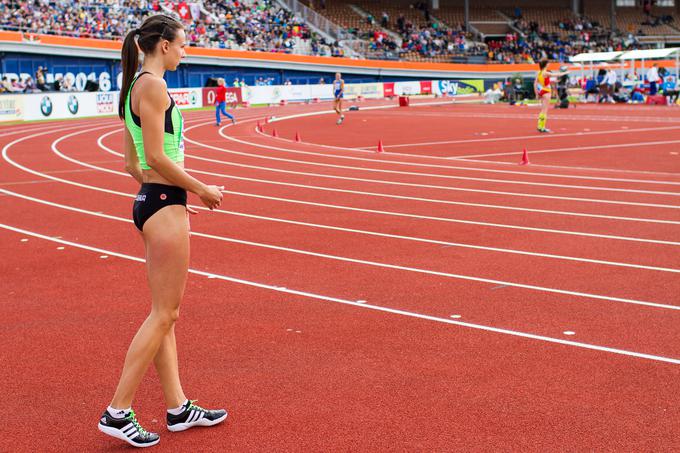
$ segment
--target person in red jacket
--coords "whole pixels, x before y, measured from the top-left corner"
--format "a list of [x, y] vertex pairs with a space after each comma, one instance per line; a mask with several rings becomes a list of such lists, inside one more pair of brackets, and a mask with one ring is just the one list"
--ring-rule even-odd
[[217, 80], [218, 85], [215, 104], [216, 106], [216, 126], [220, 126], [221, 122], [221, 118], [220, 113], [231, 119], [233, 125], [236, 123], [234, 116], [230, 114], [226, 111], [226, 96], [227, 90], [225, 86], [225, 81], [222, 77]]

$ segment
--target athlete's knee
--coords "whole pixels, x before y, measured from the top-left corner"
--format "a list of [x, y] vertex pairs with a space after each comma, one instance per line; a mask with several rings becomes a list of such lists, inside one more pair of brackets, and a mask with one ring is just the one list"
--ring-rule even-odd
[[155, 309], [152, 311], [152, 315], [162, 330], [167, 331], [172, 328], [179, 318], [179, 307], [175, 307], [173, 308]]

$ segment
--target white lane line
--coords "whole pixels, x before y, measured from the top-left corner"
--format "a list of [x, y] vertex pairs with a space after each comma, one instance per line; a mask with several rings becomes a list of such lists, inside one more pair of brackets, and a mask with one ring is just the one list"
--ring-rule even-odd
[[[615, 144], [603, 145], [581, 146], [534, 150], [530, 151], [531, 154], [556, 153], [559, 152], [578, 151], [604, 149], [614, 149], [631, 147], [673, 144], [680, 143], [680, 140], [671, 140], [667, 141], [635, 142], [633, 143]], [[457, 156], [450, 156], [446, 158], [452, 160], [461, 159], [459, 160], [487, 157], [505, 156], [518, 155], [518, 152], [503, 152], [499, 153], [476, 154]]]
[[[228, 214], [261, 220], [292, 224], [301, 226], [339, 231], [397, 239], [449, 246], [523, 255], [592, 263], [597, 264], [676, 273], [680, 272], [678, 269], [616, 262], [550, 254], [521, 251], [519, 250], [489, 247], [435, 240], [399, 235], [390, 234], [318, 224], [255, 215], [232, 211], [216, 210]], [[125, 177], [130, 177], [125, 173], [116, 171], [92, 165], [70, 157], [60, 152], [57, 146], [62, 140], [83, 133], [79, 131], [63, 136], [52, 142], [51, 148], [58, 156], [75, 164]], [[132, 194], [123, 194], [128, 196]]]
[[[354, 301], [276, 286], [193, 269], [189, 269], [189, 273], [218, 279], [235, 283], [303, 297], [337, 303], [387, 313], [479, 330], [545, 342], [615, 354], [673, 364], [680, 365], [680, 359], [632, 351], [567, 340], [513, 330], [437, 317], [414, 312], [364, 303], [359, 303]], [[31, 231], [0, 223], [0, 228], [49, 241], [71, 246], [77, 248], [141, 263], [146, 262], [142, 258], [87, 245], [55, 238]]]
[[[310, 161], [280, 158], [270, 156], [266, 156], [238, 151], [206, 144], [185, 137], [185, 141], [202, 147], [206, 147], [217, 151], [261, 159], [265, 159], [283, 162], [350, 170], [364, 172], [381, 173], [422, 177], [480, 182], [487, 182], [545, 187], [551, 187], [586, 190], [659, 195], [680, 196], [678, 192], [655, 191], [597, 186], [589, 186], [534, 182], [513, 180], [467, 177], [450, 175], [392, 170], [331, 164]], [[186, 132], [194, 128], [205, 124], [200, 124], [186, 129]], [[431, 187], [440, 188], [443, 186], [428, 186], [424, 185], [423, 187]], [[227, 165], [225, 161], [214, 161]], [[268, 167], [253, 167], [259, 169]], [[398, 182], [392, 182], [395, 184], [403, 184]]]
[[[548, 134], [536, 134], [520, 136], [501, 137], [478, 139], [466, 139], [442, 141], [438, 141], [414, 143], [407, 143], [383, 146], [387, 149], [418, 146], [426, 146], [450, 144], [482, 143], [503, 141], [526, 140], [535, 140], [548, 139], [558, 137], [576, 137], [596, 135], [617, 134], [635, 132], [651, 132], [673, 130], [680, 129], [680, 126], [662, 126], [664, 127], [628, 129], [624, 130], [619, 129], [585, 132], [560, 133]], [[359, 147], [354, 149], [360, 149], [364, 150], [374, 148], [372, 147]]]
[[[334, 192], [414, 201], [486, 208], [517, 211], [591, 218], [665, 224], [680, 225], [680, 221], [604, 215], [573, 212], [513, 207], [509, 206], [462, 202], [458, 202], [445, 200], [403, 196], [380, 193], [331, 188], [332, 187], [306, 185], [261, 179], [243, 177], [227, 174], [209, 172], [187, 168], [189, 172], [224, 178], [274, 185]], [[274, 200], [308, 204], [343, 209], [350, 209], [358, 211], [425, 219], [446, 221], [478, 225], [565, 234], [571, 234], [587, 236], [638, 241], [672, 245], [679, 244], [674, 242], [616, 236], [548, 229], [461, 220], [462, 219], [432, 217], [386, 211], [380, 211], [317, 203], [304, 202], [300, 200], [293, 200], [282, 198], [268, 197], [238, 192], [232, 192], [243, 195], [268, 198]], [[99, 146], [108, 153], [122, 157], [123, 155], [104, 145], [101, 140], [102, 136], [98, 142]], [[214, 160], [199, 156], [190, 156], [193, 158], [206, 161]]]
[[[680, 118], [666, 117], [658, 117], [630, 116], [624, 117], [612, 115], [604, 115], [600, 116], [592, 115], [584, 115], [580, 116], [568, 115], [561, 115], [557, 116], [551, 116], [550, 120], [559, 122], [563, 120], [568, 121], [585, 121], [608, 122], [616, 122], [665, 123], [675, 124], [680, 123]], [[449, 117], [474, 118], [524, 119], [536, 119], [536, 113], [524, 114], [479, 113], [461, 112], [451, 112], [446, 114]], [[386, 112], [386, 115], [399, 115], [399, 112]], [[533, 106], [538, 108], [538, 105]], [[427, 116], [427, 114], [422, 115]]]
[[[567, 166], [560, 165], [538, 164], [532, 163], [533, 168], [561, 169], [592, 172], [606, 172], [628, 174], [628, 173], [639, 174], [645, 174], [657, 176], [663, 176], [680, 177], [680, 173], [665, 172], [638, 170], [612, 169], [593, 167]], [[467, 159], [465, 159], [456, 159], [464, 162], [490, 164], [495, 164], [508, 167], [516, 167], [518, 162]], [[645, 182], [652, 182], [652, 180], [638, 180], [630, 179], [608, 178], [602, 178], [606, 180], [636, 182], [644, 183]], [[678, 185], [678, 182], [660, 181], [657, 184], [667, 184]], [[538, 175], [560, 176], [557, 174], [553, 175], [541, 173], [534, 173]], [[576, 178], [592, 179], [588, 177], [578, 177]]]
[[[393, 239], [451, 247], [464, 248], [494, 252], [520, 255], [585, 263], [654, 271], [674, 273], [680, 273], [680, 269], [634, 264], [561, 255], [523, 251], [519, 250], [460, 243], [385, 233], [306, 222], [297, 221], [273, 217], [262, 216], [234, 211], [217, 209], [213, 211], [222, 214], [293, 225], [310, 228], [314, 228]], [[70, 210], [69, 206], [53, 203], [0, 188], [0, 193], [39, 203], [50, 205]], [[130, 177], [125, 173], [106, 169], [99, 170], [125, 177]], [[57, 150], [59, 156], [75, 163], [72, 159]], [[134, 195], [121, 192], [117, 192], [115, 195], [134, 197]], [[96, 190], [95, 186], [89, 187]]]
[[[526, 185], [534, 186], [603, 191], [668, 195], [680, 195], [679, 193], [669, 192], [664, 192], [594, 186], [586, 186], [499, 179], [479, 178], [417, 172], [410, 172], [363, 167], [348, 166], [310, 161], [290, 159], [265, 155], [249, 153], [211, 145], [184, 137], [185, 141], [193, 144], [220, 152], [261, 159], [292, 163], [362, 171], [378, 173], [399, 174], [413, 176], [420, 176], [447, 179]], [[224, 130], [228, 125], [221, 128], [218, 132], [222, 137], [238, 143], [273, 150], [288, 151], [291, 149], [272, 146], [267, 146], [239, 139], [225, 134]], [[462, 169], [480, 171], [479, 169], [471, 169], [464, 167], [451, 167], [409, 163], [406, 165]], [[650, 181], [642, 180], [628, 180], [620, 178], [605, 178], [609, 181], [630, 182], [641, 182], [650, 183]], [[495, 172], [543, 176], [548, 176], [544, 174], [495, 170]], [[327, 158], [332, 157], [346, 158], [348, 156], [330, 156], [312, 152], [292, 151], [292, 152], [323, 156]], [[392, 162], [379, 159], [355, 159], [377, 162]], [[680, 182], [671, 182], [665, 181], [661, 184], [674, 185], [679, 185]], [[603, 178], [592, 178], [581, 177], [577, 179], [606, 180]], [[202, 126], [208, 123], [188, 127], [186, 132], [194, 128]], [[520, 156], [520, 151], [503, 154]], [[461, 160], [470, 157], [481, 157], [479, 156], [461, 156]], [[454, 159], [457, 157], [441, 157], [445, 159]], [[478, 189], [481, 193], [492, 192]], [[555, 176], [568, 178], [570, 176], [555, 175]], [[394, 181], [393, 184], [403, 184]], [[433, 186], [440, 189], [442, 186]]]
[[[680, 306], [625, 298], [588, 293], [505, 281], [430, 270], [412, 267], [396, 265], [314, 252], [305, 250], [296, 249], [220, 236], [192, 231], [192, 236], [255, 247], [314, 257], [358, 264], [387, 269], [461, 280], [492, 284], [555, 294], [634, 305], [680, 311]], [[42, 200], [40, 203], [63, 209], [132, 224], [132, 220]], [[127, 194], [84, 184], [63, 180], [64, 183], [97, 191], [110, 193], [130, 198], [135, 196], [131, 194]], [[208, 210], [204, 207], [192, 206], [197, 209]], [[7, 192], [3, 188], [0, 191]]]
[[[242, 164], [232, 162], [210, 159], [209, 161], [223, 165], [260, 170], [277, 173], [291, 174], [305, 176], [309, 176], [326, 179], [371, 183], [383, 185], [389, 185], [420, 188], [425, 188], [450, 191], [457, 191], [469, 193], [478, 193], [513, 196], [513, 197], [546, 199], [581, 202], [597, 204], [608, 204], [630, 206], [663, 208], [666, 209], [680, 209], [680, 205], [674, 205], [651, 203], [632, 202], [613, 200], [600, 199], [557, 196], [511, 192], [497, 191], [446, 186], [398, 182], [386, 180], [361, 178], [314, 173], [280, 169], [276, 168]], [[243, 155], [248, 156], [258, 156], [247, 153], [228, 150], [210, 145], [204, 144], [185, 138], [185, 141], [204, 147], [226, 153]], [[194, 158], [194, 156], [185, 154], [185, 156]], [[665, 194], [676, 195], [671, 193], [663, 193]], [[208, 160], [206, 157], [200, 160]], [[299, 161], [296, 163], [303, 163]]]
[[[233, 175], [186, 168], [188, 172], [228, 179], [232, 179], [274, 185], [278, 185], [291, 187], [360, 195], [432, 203], [461, 206], [467, 206], [506, 210], [547, 214], [553, 214], [570, 216], [641, 222], [645, 223], [674, 224], [680, 225], [680, 221], [618, 216], [582, 213], [577, 212], [549, 210], [532, 208], [524, 208], [502, 205], [496, 205], [456, 201], [399, 195], [344, 189], [331, 188], [331, 187], [292, 183], [277, 181], [266, 179], [252, 178]], [[212, 161], [229, 165], [236, 165], [227, 162], [185, 154], [185, 157], [191, 157], [198, 160], [207, 161]]]
[[[278, 148], [251, 142], [234, 139], [234, 136], [227, 136], [230, 140], [256, 147], [274, 149], [290, 153], [313, 155], [322, 157], [364, 161], [374, 163], [380, 163], [418, 167], [435, 168], [491, 173], [512, 174], [534, 177], [554, 177], [558, 178], [636, 183], [666, 185], [680, 185], [680, 181], [666, 181], [639, 179], [602, 177], [558, 174], [554, 173], [540, 173], [524, 171], [517, 171], [472, 167], [464, 167], [449, 165], [438, 165], [404, 161], [386, 160], [377, 158], [373, 159], [338, 155], [332, 155], [282, 148]], [[592, 168], [566, 167], [553, 166], [557, 168], [574, 169], [582, 170], [612, 172], [637, 173], [670, 176], [680, 176], [680, 173], [670, 173], [624, 170]], [[446, 156], [427, 156], [408, 154], [402, 155], [415, 158], [433, 158], [450, 162]], [[239, 119], [238, 125], [254, 121], [263, 115], [261, 115]], [[210, 123], [203, 123], [186, 129], [187, 133], [191, 129]], [[470, 160], [470, 162], [476, 162], [488, 164], [496, 162]], [[315, 144], [314, 146], [337, 148], [332, 146]], [[253, 157], [264, 158], [270, 157], [258, 155], [248, 155]], [[292, 143], [297, 143], [292, 140], [278, 138], [281, 140]], [[294, 117], [295, 115], [281, 118], [283, 119]], [[544, 165], [534, 165], [534, 167], [544, 167]], [[389, 155], [401, 155], [396, 152]], [[506, 161], [498, 164], [507, 165]], [[121, 131], [112, 131], [111, 134], [116, 133]], [[322, 114], [329, 112], [316, 112]], [[342, 149], [352, 149], [350, 148], [338, 148]]]
[[[459, 159], [463, 161], [466, 159], [454, 157], [436, 156], [407, 153], [397, 153], [393, 151], [388, 154], [405, 157], [442, 160]], [[671, 173], [610, 169], [596, 169], [602, 171], [663, 175], [680, 176], [680, 173]], [[457, 168], [438, 165], [422, 164], [394, 161], [387, 161], [375, 159], [374, 161], [398, 163], [406, 165], [436, 167], [451, 168]], [[350, 148], [327, 145], [316, 144], [314, 145], [326, 148], [366, 153], [363, 149]], [[578, 176], [556, 175], [550, 175], [567, 178], [592, 179], [597, 179], [606, 180], [611, 178], [597, 178]], [[504, 172], [503, 170], [481, 169], [463, 167], [460, 169], [465, 169], [471, 171], [498, 172]], [[255, 146], [276, 149], [284, 151], [284, 149], [262, 145], [252, 142], [233, 140], [242, 143], [246, 143]], [[333, 157], [346, 159], [371, 160], [363, 158], [338, 155], [333, 155]], [[287, 149], [288, 152], [307, 154], [319, 154], [316, 153]], [[297, 118], [297, 115], [290, 115], [279, 118], [278, 121], [295, 118]], [[517, 173], [540, 176], [545, 174], [522, 172], [515, 172]], [[327, 114], [327, 111], [321, 111], [316, 114]], [[256, 133], [262, 136], [267, 136], [260, 132], [256, 131]], [[564, 167], [554, 166], [554, 168], [570, 168]], [[488, 161], [482, 161], [486, 163], [495, 163]], [[282, 140], [293, 142], [289, 140], [278, 138]], [[678, 184], [676, 181], [670, 184]], [[311, 114], [305, 115], [310, 116]]]
[[676, 246], [680, 246], [680, 242], [649, 239], [582, 232], [541, 228], [473, 221], [451, 218], [427, 216], [390, 211], [385, 211], [359, 208], [350, 206], [321, 203], [292, 199], [225, 190], [224, 193], [235, 195], [269, 200], [287, 203], [300, 204], [335, 209], [408, 218], [474, 225], [497, 228], [512, 229], [545, 233], [571, 235], [604, 239], [619, 240]]

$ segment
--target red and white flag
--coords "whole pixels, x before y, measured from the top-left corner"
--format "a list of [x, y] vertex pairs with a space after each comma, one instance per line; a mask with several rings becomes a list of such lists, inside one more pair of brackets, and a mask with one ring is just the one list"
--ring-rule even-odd
[[191, 12], [186, 2], [182, 1], [183, 2], [178, 3], [177, 8], [176, 10], [182, 19], [183, 20], [190, 20], [191, 18]]

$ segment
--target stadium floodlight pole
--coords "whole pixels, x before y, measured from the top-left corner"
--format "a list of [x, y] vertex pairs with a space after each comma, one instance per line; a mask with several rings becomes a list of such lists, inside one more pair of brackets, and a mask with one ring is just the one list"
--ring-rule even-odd
[[464, 14], [465, 26], [465, 30], [468, 34], [470, 32], [470, 28], [469, 19], [470, 21], [469, 12], [469, 0], [465, 0], [464, 5]]

